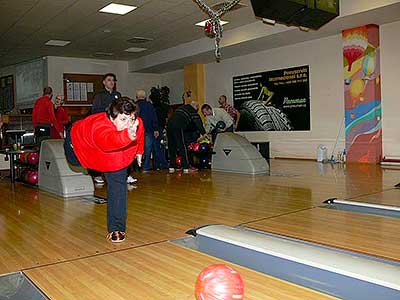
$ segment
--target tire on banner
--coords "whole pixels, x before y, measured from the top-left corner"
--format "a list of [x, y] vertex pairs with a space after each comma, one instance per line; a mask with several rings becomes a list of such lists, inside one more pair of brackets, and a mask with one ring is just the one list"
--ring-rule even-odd
[[251, 130], [262, 131], [288, 131], [293, 130], [291, 123], [287, 116], [280, 110], [274, 107], [265, 105], [262, 101], [258, 100], [251, 100], [243, 103], [241, 107], [241, 115], [243, 114], [246, 119], [246, 127], [250, 127]]

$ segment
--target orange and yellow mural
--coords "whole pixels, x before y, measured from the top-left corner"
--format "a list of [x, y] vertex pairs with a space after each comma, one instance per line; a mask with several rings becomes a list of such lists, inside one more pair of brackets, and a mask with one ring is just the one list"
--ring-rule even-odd
[[345, 116], [346, 160], [349, 162], [356, 162], [379, 163], [382, 157], [382, 134], [381, 101], [380, 64], [379, 33], [379, 26], [375, 25], [368, 25], [346, 30], [342, 32], [343, 46], [344, 68], [345, 104]]

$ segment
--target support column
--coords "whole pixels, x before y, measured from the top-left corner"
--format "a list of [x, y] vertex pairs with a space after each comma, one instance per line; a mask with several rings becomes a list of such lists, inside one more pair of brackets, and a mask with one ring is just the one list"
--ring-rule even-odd
[[346, 158], [347, 162], [380, 163], [382, 156], [382, 130], [381, 107], [380, 57], [379, 38], [379, 26], [371, 24], [342, 31], [343, 45], [344, 66], [345, 120]]
[[200, 106], [205, 103], [205, 69], [204, 64], [192, 64], [184, 66], [184, 88], [185, 94], [184, 92], [185, 103], [187, 104], [193, 101], [197, 101]]

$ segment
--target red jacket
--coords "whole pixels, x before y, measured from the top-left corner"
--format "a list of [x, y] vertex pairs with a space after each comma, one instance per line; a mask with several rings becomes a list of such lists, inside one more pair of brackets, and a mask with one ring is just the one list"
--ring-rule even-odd
[[[56, 111], [55, 113], [56, 119], [61, 127], [64, 129], [65, 125], [68, 124], [69, 121], [67, 111], [61, 106], [59, 106]], [[61, 138], [54, 127], [52, 127], [51, 130], [51, 138], [54, 139], [61, 139]]]
[[143, 154], [144, 150], [144, 131], [143, 122], [138, 116], [139, 124], [137, 134], [137, 138], [134, 142], [129, 137], [127, 129], [118, 132], [115, 126], [107, 116], [106, 113], [97, 113], [77, 122], [72, 126], [71, 133], [71, 138], [74, 151], [79, 161], [83, 167], [96, 170], [103, 172], [110, 172], [120, 170], [130, 165], [137, 154]]
[[49, 96], [45, 95], [38, 99], [35, 103], [32, 114], [32, 121], [35, 128], [38, 124], [46, 124], [53, 125], [55, 129], [58, 133], [63, 133], [63, 128], [58, 122], [55, 116], [54, 107], [53, 102], [51, 101]]

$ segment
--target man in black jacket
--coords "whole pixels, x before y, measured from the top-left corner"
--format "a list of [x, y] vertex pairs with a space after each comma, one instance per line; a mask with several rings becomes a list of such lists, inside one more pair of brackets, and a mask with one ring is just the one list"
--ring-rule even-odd
[[111, 104], [113, 100], [121, 97], [121, 95], [118, 91], [114, 90], [116, 81], [116, 75], [112, 73], [108, 73], [103, 76], [103, 81], [104, 89], [94, 96], [93, 103], [91, 110], [91, 114], [93, 114], [101, 112], [105, 112], [110, 104]]
[[198, 139], [203, 139], [206, 134], [202, 121], [198, 113], [199, 106], [197, 102], [193, 102], [190, 104], [186, 104], [178, 108], [173, 114], [171, 118], [168, 123], [167, 133], [168, 139], [168, 147], [170, 163], [169, 168], [169, 173], [174, 173], [176, 168], [176, 159], [178, 148], [182, 156], [183, 172], [186, 173], [197, 171], [198, 170], [194, 168], [190, 168], [189, 164], [189, 160], [184, 138], [184, 131], [193, 131], [198, 130], [202, 136]]

